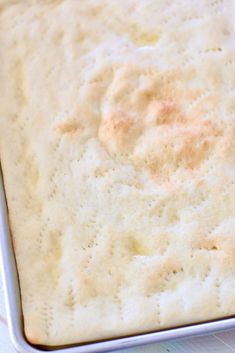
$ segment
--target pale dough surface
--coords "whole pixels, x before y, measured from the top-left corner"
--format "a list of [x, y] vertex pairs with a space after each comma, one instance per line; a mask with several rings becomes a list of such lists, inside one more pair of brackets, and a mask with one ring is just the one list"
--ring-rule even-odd
[[32, 343], [56, 345], [95, 340], [161, 329], [235, 314], [235, 21], [235, 1], [189, 0], [132, 0], [118, 1], [110, 0], [62, 1], [50, 0], [6, 1], [0, 0], [0, 151], [21, 288], [26, 336]]

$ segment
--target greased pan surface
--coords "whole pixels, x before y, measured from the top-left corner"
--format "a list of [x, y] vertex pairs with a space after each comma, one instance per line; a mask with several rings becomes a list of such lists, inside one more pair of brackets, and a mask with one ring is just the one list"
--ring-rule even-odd
[[[0, 256], [2, 273], [8, 323], [11, 339], [14, 346], [19, 353], [37, 353], [49, 350], [45, 348], [39, 348], [31, 346], [26, 340], [23, 333], [23, 322], [20, 298], [20, 291], [14, 254], [8, 223], [7, 208], [2, 177], [0, 174]], [[89, 344], [85, 344], [78, 346], [50, 349], [54, 352], [73, 353], [91, 353], [106, 352], [141, 345], [173, 339], [196, 335], [206, 334], [214, 331], [230, 329], [235, 327], [235, 317], [221, 320], [182, 327], [165, 330], [157, 332], [140, 335], [135, 335], [128, 337]]]

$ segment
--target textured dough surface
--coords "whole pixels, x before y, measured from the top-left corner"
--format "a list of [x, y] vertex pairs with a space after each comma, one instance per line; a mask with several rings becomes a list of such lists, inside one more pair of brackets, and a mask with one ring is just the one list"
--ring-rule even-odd
[[12, 231], [20, 279], [26, 335], [32, 343], [55, 345], [89, 341], [155, 330], [222, 317], [235, 314], [235, 23], [235, 1], [189, 0], [115, 0], [59, 1], [54, 0], [2, 1], [0, 3], [0, 149]]

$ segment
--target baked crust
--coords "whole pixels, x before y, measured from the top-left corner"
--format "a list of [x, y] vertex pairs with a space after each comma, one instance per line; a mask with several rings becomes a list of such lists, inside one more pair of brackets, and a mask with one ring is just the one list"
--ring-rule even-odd
[[235, 314], [235, 77], [234, 1], [195, 1], [136, 0], [116, 1], [109, 0], [65, 1], [7, 1], [0, 0], [1, 79], [0, 84], [0, 150], [12, 233], [20, 280], [25, 329], [28, 340], [33, 343], [53, 346], [90, 341], [150, 331], [223, 317]]

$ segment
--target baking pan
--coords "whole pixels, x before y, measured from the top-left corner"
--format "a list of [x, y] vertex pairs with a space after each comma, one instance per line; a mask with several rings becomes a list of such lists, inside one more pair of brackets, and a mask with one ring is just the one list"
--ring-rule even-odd
[[185, 337], [193, 335], [198, 335], [207, 334], [215, 331], [235, 328], [235, 317], [226, 318], [209, 322], [168, 329], [155, 332], [135, 335], [127, 337], [80, 345], [67, 347], [60, 347], [55, 349], [38, 347], [30, 345], [24, 336], [23, 323], [23, 318], [21, 305], [19, 284], [13, 247], [8, 224], [8, 218], [7, 205], [4, 190], [2, 174], [0, 169], [0, 262], [2, 273], [3, 284], [6, 306], [8, 325], [12, 342], [16, 349], [20, 353], [36, 353], [49, 351], [60, 353], [91, 353], [106, 352], [140, 345]]

